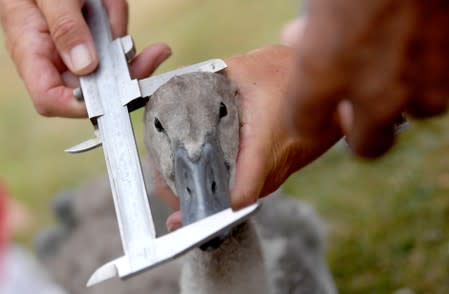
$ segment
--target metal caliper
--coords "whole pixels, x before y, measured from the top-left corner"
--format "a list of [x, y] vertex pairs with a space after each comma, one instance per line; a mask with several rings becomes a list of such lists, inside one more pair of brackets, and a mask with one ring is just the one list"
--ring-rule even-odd
[[93, 36], [99, 58], [99, 67], [91, 74], [80, 77], [81, 88], [74, 90], [75, 96], [85, 101], [89, 117], [94, 126], [95, 138], [70, 148], [65, 152], [76, 153], [90, 150], [102, 145], [108, 172], [124, 255], [98, 268], [88, 281], [88, 287], [114, 277], [125, 278], [175, 258], [193, 248], [198, 246], [249, 217], [258, 207], [258, 203], [234, 212], [230, 208], [200, 221], [177, 230], [167, 235], [156, 238], [155, 229], [144, 183], [144, 179], [129, 112], [144, 105], [150, 96], [162, 85], [175, 76], [196, 71], [217, 72], [227, 67], [224, 61], [219, 59], [210, 60], [142, 80], [134, 80], [130, 77], [128, 65], [136, 53], [131, 36], [113, 40], [107, 15], [102, 0], [86, 0], [84, 8], [85, 18]]

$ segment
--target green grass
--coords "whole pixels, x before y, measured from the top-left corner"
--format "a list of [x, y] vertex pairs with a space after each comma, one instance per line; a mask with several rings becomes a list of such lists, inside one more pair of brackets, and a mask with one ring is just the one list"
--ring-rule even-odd
[[418, 124], [414, 123], [401, 137], [399, 143], [389, 155], [379, 161], [371, 162], [362, 162], [351, 157], [342, 145], [338, 145], [317, 161], [291, 177], [286, 186], [286, 190], [313, 203], [329, 224], [330, 236], [328, 241], [330, 250], [329, 256], [333, 272], [342, 293], [388, 293], [404, 287], [412, 289], [417, 293], [447, 293], [449, 286], [449, 152], [447, 146], [449, 136], [446, 130], [448, 125], [446, 117], [441, 119]]
[[[313, 203], [329, 226], [329, 260], [341, 293], [390, 293], [401, 288], [409, 288], [418, 293], [447, 293], [449, 286], [449, 144], [448, 117], [413, 125], [402, 135], [394, 150], [381, 160], [368, 163], [352, 158], [342, 145], [338, 145], [314, 163], [292, 176], [286, 184], [287, 191]], [[91, 128], [86, 120], [51, 119], [39, 117], [35, 112], [3, 48], [0, 48], [0, 177], [7, 181], [13, 195], [32, 210], [34, 218], [33, 232], [52, 221], [48, 207], [49, 199], [60, 190], [74, 187], [106, 171], [101, 150], [81, 155], [66, 155], [61, 150], [91, 136]], [[276, 43], [282, 25], [296, 14], [297, 9], [294, 1], [257, 0], [238, 0], [216, 1], [192, 0], [187, 1], [131, 0], [131, 31], [139, 48], [145, 44], [164, 41], [172, 46], [174, 55], [160, 70], [165, 70], [213, 57], [227, 56], [247, 51], [266, 44]], [[138, 138], [142, 133], [141, 110], [133, 114]], [[16, 237], [26, 243], [32, 238], [30, 234]]]

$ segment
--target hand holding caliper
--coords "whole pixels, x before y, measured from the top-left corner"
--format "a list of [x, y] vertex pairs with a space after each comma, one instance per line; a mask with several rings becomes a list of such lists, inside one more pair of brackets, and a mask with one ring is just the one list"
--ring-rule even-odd
[[85, 101], [89, 117], [94, 126], [96, 137], [67, 150], [72, 153], [83, 152], [102, 145], [104, 152], [124, 252], [124, 256], [110, 262], [99, 268], [88, 281], [89, 286], [116, 276], [124, 278], [174, 258], [199, 245], [246, 218], [256, 210], [256, 204], [236, 212], [229, 209], [157, 239], [148, 201], [140, 162], [129, 112], [144, 105], [154, 91], [174, 76], [197, 71], [217, 72], [227, 67], [221, 59], [211, 60], [143, 80], [132, 80], [129, 73], [128, 63], [134, 56], [135, 52], [132, 39], [128, 36], [114, 40], [112, 38], [108, 19], [101, 0], [87, 0], [84, 8], [86, 20], [93, 36], [99, 58], [99, 66], [93, 73], [80, 78], [81, 88], [76, 90], [76, 96]]

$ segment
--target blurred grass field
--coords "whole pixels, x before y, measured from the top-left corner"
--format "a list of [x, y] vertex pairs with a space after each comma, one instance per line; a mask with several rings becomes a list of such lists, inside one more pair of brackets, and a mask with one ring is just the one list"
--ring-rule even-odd
[[[352, 158], [341, 144], [337, 145], [319, 160], [292, 176], [285, 186], [287, 191], [313, 203], [329, 226], [329, 257], [334, 275], [341, 293], [393, 293], [399, 289], [409, 289], [415, 293], [449, 293], [449, 137], [447, 116], [436, 120], [411, 124], [410, 129], [403, 133], [394, 149], [383, 159], [368, 163]], [[30, 233], [16, 238], [22, 242], [28, 243], [33, 232], [52, 221], [48, 207], [49, 199], [59, 191], [76, 186], [106, 172], [101, 149], [77, 156], [64, 154], [62, 150], [91, 136], [91, 128], [88, 121], [38, 117], [4, 49], [0, 49], [0, 176], [7, 182], [13, 195], [31, 209], [33, 216], [33, 227]], [[278, 42], [278, 36], [283, 24], [297, 14], [299, 6], [295, 1], [247, 0], [207, 1], [203, 0], [149, 1], [130, 0], [131, 32], [139, 48], [149, 43], [162, 41], [171, 45], [175, 55], [160, 69], [164, 70], [214, 57], [222, 57], [241, 53], [265, 45]], [[142, 132], [141, 110], [133, 114], [138, 138]]]

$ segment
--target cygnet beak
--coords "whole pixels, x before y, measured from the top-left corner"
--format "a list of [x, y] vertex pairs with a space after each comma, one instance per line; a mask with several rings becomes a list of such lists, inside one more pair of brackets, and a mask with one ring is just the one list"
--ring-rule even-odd
[[[201, 148], [200, 156], [194, 160], [189, 157], [188, 153], [184, 147], [180, 146], [176, 149], [175, 158], [175, 183], [178, 196], [180, 200], [180, 208], [182, 216], [182, 221], [184, 226], [188, 225], [231, 207], [229, 193], [229, 172], [226, 166], [222, 150], [214, 140], [209, 139]], [[206, 250], [216, 248], [231, 234], [228, 232], [223, 235], [215, 238], [202, 245], [200, 248]]]

